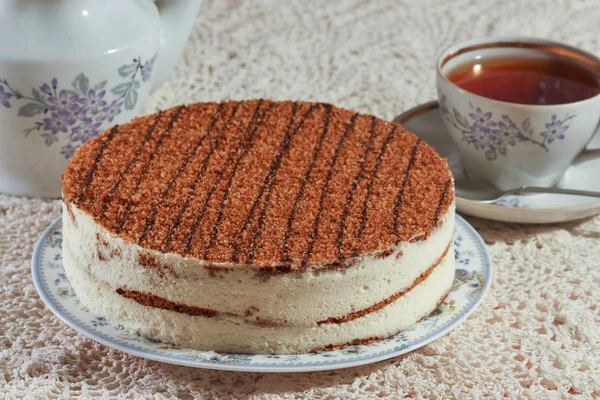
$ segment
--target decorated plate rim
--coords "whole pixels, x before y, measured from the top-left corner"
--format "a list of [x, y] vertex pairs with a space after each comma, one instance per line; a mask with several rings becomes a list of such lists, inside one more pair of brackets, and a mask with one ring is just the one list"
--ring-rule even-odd
[[[44, 241], [56, 228], [62, 221], [62, 217], [57, 218], [43, 233], [35, 246], [31, 265], [34, 284], [38, 293], [48, 308], [66, 324], [80, 333], [89, 338], [112, 348], [140, 357], [156, 361], [191, 367], [220, 370], [255, 372], [304, 372], [348, 368], [378, 362], [411, 352], [438, 339], [451, 331], [470, 316], [483, 300], [491, 284], [493, 277], [493, 268], [487, 248], [482, 238], [472, 226], [461, 216], [456, 215], [457, 224], [463, 228], [475, 244], [482, 267], [481, 272], [485, 278], [480, 291], [473, 300], [466, 304], [463, 310], [457, 310], [455, 315], [444, 325], [426, 330], [424, 335], [409, 345], [396, 345], [392, 348], [383, 350], [376, 353], [350, 358], [345, 355], [332, 361], [299, 362], [290, 364], [268, 363], [235, 364], [193, 359], [186, 356], [178, 356], [153, 349], [147, 349], [124, 343], [96, 332], [91, 328], [70, 315], [70, 311], [59, 309], [60, 301], [54, 300], [48, 293], [44, 285], [42, 277], [45, 273], [40, 265], [40, 259], [45, 249]], [[343, 350], [337, 350], [329, 353], [336, 353]], [[308, 355], [298, 353], [299, 357]], [[382, 341], [371, 344], [376, 345]]]

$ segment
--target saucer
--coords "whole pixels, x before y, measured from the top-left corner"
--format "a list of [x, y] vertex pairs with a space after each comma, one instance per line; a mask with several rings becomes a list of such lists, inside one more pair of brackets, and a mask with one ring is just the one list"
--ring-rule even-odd
[[[495, 204], [484, 204], [456, 196], [456, 208], [461, 213], [482, 218], [506, 222], [525, 223], [553, 223], [569, 221], [579, 219], [600, 213], [600, 199], [590, 197], [555, 194], [537, 194], [533, 195], [516, 195], [508, 196]], [[393, 121], [399, 123], [436, 149], [439, 154], [446, 159], [455, 179], [466, 179], [458, 150], [447, 133], [440, 114], [437, 100], [413, 108], [396, 117]], [[568, 169], [557, 186], [565, 188], [600, 191], [600, 180], [595, 178], [597, 173], [600, 169], [600, 158], [583, 152]], [[598, 134], [590, 144], [598, 140]]]

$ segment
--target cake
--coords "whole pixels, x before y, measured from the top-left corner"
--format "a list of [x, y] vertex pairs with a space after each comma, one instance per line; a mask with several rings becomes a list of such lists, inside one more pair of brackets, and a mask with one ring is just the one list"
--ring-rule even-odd
[[79, 148], [63, 174], [63, 260], [65, 271], [80, 301], [93, 312], [131, 332], [176, 345], [212, 351], [290, 354], [332, 349], [370, 342], [397, 334], [431, 313], [444, 299], [452, 286], [454, 275], [453, 233], [455, 224], [453, 179], [445, 161], [430, 147], [400, 125], [323, 103], [256, 100], [193, 104], [169, 109], [114, 127]]

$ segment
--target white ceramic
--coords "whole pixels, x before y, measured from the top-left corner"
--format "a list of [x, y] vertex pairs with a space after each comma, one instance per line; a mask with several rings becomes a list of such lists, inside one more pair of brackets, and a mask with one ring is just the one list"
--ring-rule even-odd
[[155, 2], [151, 0], [1, 0], [0, 5], [0, 35], [3, 39], [0, 53], [0, 193], [46, 197], [60, 197], [61, 183], [59, 177], [76, 148], [95, 135], [115, 124], [126, 122], [137, 115], [150, 92], [164, 81], [179, 57], [194, 21], [202, 0], [166, 0]]
[[[456, 199], [457, 210], [461, 213], [478, 217], [506, 222], [527, 223], [554, 223], [575, 220], [591, 216], [600, 213], [600, 199], [591, 197], [550, 194], [538, 194], [536, 195], [517, 195], [509, 196], [496, 204], [484, 204], [458, 197]], [[402, 125], [435, 148], [440, 155], [447, 159], [455, 179], [466, 179], [460, 151], [447, 133], [437, 101], [433, 101], [416, 107], [405, 112], [394, 119]], [[558, 187], [586, 190], [600, 191], [600, 181], [597, 177], [600, 166], [600, 158], [596, 157], [593, 150], [580, 155], [567, 170], [558, 183]], [[600, 135], [596, 135], [589, 146], [595, 149], [600, 148]]]
[[600, 120], [600, 94], [583, 101], [557, 105], [524, 105], [493, 100], [465, 91], [445, 78], [448, 72], [465, 63], [488, 58], [525, 56], [542, 58], [567, 57], [600, 72], [600, 59], [590, 54], [569, 46], [545, 40], [522, 38], [489, 38], [469, 41], [451, 47], [442, 53], [437, 64], [437, 85], [440, 108], [446, 128], [460, 152], [465, 170], [469, 178], [486, 180], [504, 191], [521, 186], [555, 186], [565, 171], [590, 140]]
[[141, 336], [132, 335], [94, 314], [80, 304], [64, 272], [61, 253], [62, 233], [62, 223], [60, 217], [44, 232], [35, 249], [32, 261], [33, 280], [39, 295], [49, 308], [64, 322], [84, 335], [103, 344], [134, 355], [164, 362], [202, 368], [259, 372], [297, 372], [336, 369], [357, 366], [387, 359], [409, 352], [425, 345], [448, 333], [462, 322], [478, 307], [489, 288], [492, 278], [492, 265], [484, 242], [475, 230], [461, 217], [457, 217], [456, 231], [454, 240], [455, 248], [456, 270], [454, 285], [444, 303], [428, 317], [413, 327], [395, 336], [367, 345], [351, 346], [341, 350], [292, 355], [265, 355], [218, 353], [210, 351], [202, 351], [170, 345]]

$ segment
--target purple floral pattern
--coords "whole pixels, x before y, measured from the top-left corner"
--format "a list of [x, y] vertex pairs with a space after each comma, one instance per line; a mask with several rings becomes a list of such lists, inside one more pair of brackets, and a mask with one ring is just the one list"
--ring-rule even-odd
[[150, 79], [153, 69], [156, 58], [156, 54], [152, 59], [146, 61], [143, 66], [142, 69], [142, 78], [143, 82], [147, 82]]
[[536, 135], [529, 119], [524, 120], [519, 126], [507, 114], [495, 119], [492, 112], [487, 112], [469, 103], [471, 110], [466, 117], [453, 107], [451, 111], [448, 106], [446, 96], [440, 93], [440, 110], [444, 118], [458, 130], [462, 133], [462, 140], [473, 146], [477, 150], [484, 151], [485, 158], [489, 161], [496, 160], [499, 155], [506, 156], [510, 148], [524, 142], [538, 146], [548, 152], [548, 145], [556, 141], [565, 139], [569, 126], [567, 122], [576, 116], [574, 115], [566, 115], [561, 120], [554, 114], [549, 122], [545, 124], [545, 129]]
[[94, 114], [98, 114], [99, 110], [104, 108], [108, 104], [103, 98], [107, 92], [105, 90], [99, 91], [97, 94], [94, 89], [90, 89], [87, 94], [87, 96], [83, 96], [78, 99], [79, 106], [81, 111], [86, 114], [90, 113], [96, 115]]
[[10, 102], [8, 101], [13, 95], [9, 92], [7, 92], [5, 91], [3, 86], [0, 86], [0, 105], [1, 103], [4, 107], [9, 108], [11, 107]]
[[551, 121], [545, 124], [546, 130], [539, 135], [543, 136], [548, 143], [552, 143], [556, 139], [565, 139], [564, 133], [568, 129], [568, 125], [564, 125], [565, 120], [558, 120], [555, 115], [553, 115]]
[[156, 59], [156, 55], [144, 62], [138, 56], [132, 63], [121, 66], [117, 71], [122, 81], [109, 90], [105, 89], [107, 81], [100, 82], [92, 86], [88, 78], [82, 72], [76, 77], [69, 88], [59, 88], [59, 81], [55, 78], [37, 88], [32, 88], [31, 95], [26, 95], [10, 86], [6, 79], [0, 79], [0, 107], [11, 108], [11, 102], [17, 101], [24, 102], [18, 109], [17, 116], [29, 118], [38, 117], [30, 128], [24, 130], [25, 137], [34, 131], [39, 132], [46, 145], [51, 146], [65, 136], [67, 141], [61, 148], [60, 154], [67, 159], [72, 157], [76, 149], [108, 127], [103, 125], [111, 123], [122, 110], [132, 110], [138, 101], [138, 90], [142, 84], [150, 81]]

